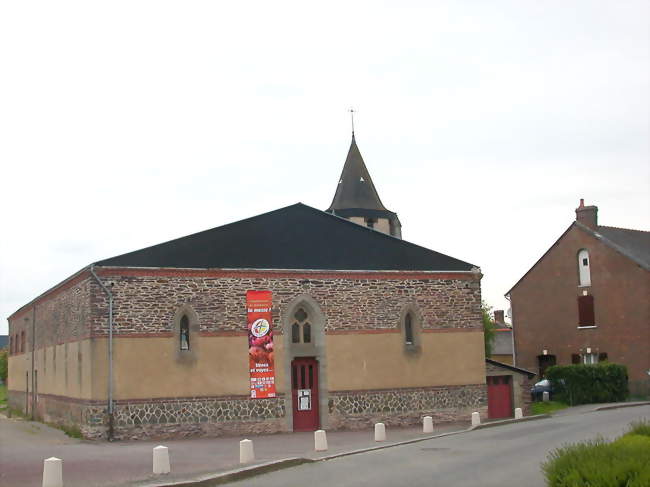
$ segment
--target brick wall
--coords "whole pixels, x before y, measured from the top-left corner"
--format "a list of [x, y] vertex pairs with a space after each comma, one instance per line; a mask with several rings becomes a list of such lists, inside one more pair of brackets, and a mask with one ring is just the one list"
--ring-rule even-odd
[[[650, 382], [646, 373], [650, 368], [650, 300], [650, 272], [574, 225], [521, 280], [511, 291], [511, 295], [517, 366], [537, 373], [539, 369], [538, 358], [544, 348], [556, 358], [558, 366], [571, 364], [571, 356], [592, 349], [592, 353], [607, 353], [609, 362], [625, 364], [628, 368], [631, 386], [638, 384], [650, 391]], [[585, 293], [594, 297], [594, 305], [596, 328], [578, 329], [578, 309], [577, 298]], [[591, 286], [579, 288], [577, 255], [582, 248], [589, 251], [591, 277]]]

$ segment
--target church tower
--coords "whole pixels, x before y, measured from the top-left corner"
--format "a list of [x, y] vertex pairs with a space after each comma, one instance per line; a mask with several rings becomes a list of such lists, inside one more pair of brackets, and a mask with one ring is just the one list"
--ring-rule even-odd
[[382, 232], [401, 239], [401, 225], [397, 214], [385, 208], [379, 197], [356, 143], [353, 131], [351, 144], [335, 194], [332, 203], [326, 211], [354, 222]]

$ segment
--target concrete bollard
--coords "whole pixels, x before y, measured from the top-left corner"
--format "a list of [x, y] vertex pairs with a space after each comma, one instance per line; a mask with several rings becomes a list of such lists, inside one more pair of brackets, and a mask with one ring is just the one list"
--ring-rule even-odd
[[472, 426], [476, 426], [481, 424], [481, 421], [479, 412], [473, 412], [471, 416], [471, 424]]
[[542, 395], [543, 399], [543, 402], [548, 402], [550, 400], [550, 396], [548, 391], [544, 391]]
[[44, 460], [43, 474], [42, 483], [42, 487], [63, 487], [62, 472], [62, 460], [55, 457], [51, 457]]
[[318, 430], [314, 432], [315, 451], [328, 451], [328, 446], [327, 442], [326, 433], [324, 430]]
[[383, 423], [376, 423], [374, 426], [374, 431], [375, 441], [378, 442], [386, 441], [386, 435], [385, 424]]
[[515, 419], [522, 419], [523, 417], [523, 413], [521, 408], [516, 408], [515, 411]]
[[240, 463], [242, 464], [251, 462], [255, 460], [254, 449], [252, 440], [245, 439], [240, 441]]
[[166, 474], [170, 473], [170, 462], [168, 448], [164, 446], [160, 445], [153, 448], [153, 474]]
[[433, 420], [431, 416], [425, 416], [423, 419], [423, 433], [433, 433]]

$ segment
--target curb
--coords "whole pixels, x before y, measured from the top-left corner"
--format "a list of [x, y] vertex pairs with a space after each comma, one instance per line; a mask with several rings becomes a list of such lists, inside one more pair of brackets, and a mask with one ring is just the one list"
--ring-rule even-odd
[[521, 422], [537, 420], [550, 418], [553, 416], [550, 414], [537, 414], [539, 415], [528, 416], [518, 419], [509, 419], [498, 421], [491, 422], [487, 423], [483, 423], [471, 427], [466, 431], [470, 431], [498, 426]]
[[626, 404], [624, 403], [616, 405], [598, 407], [593, 410], [594, 411], [600, 411], [616, 409], [624, 408], [628, 408], [641, 406], [650, 405], [650, 401], [644, 401], [646, 402], [641, 402]]
[[192, 480], [183, 480], [168, 482], [155, 482], [136, 484], [142, 487], [206, 487], [241, 480], [261, 474], [292, 467], [307, 463], [312, 463], [316, 461], [308, 458], [298, 457], [294, 457], [284, 459], [236, 469], [220, 473], [216, 475], [210, 475]]
[[551, 418], [550, 414], [530, 416], [519, 419], [509, 419], [472, 426], [466, 429], [418, 438], [355, 450], [343, 452], [317, 458], [295, 457], [273, 461], [232, 470], [217, 474], [213, 474], [192, 480], [181, 480], [174, 482], [153, 482], [136, 484], [140, 487], [207, 487], [240, 480], [266, 473], [305, 464], [331, 460], [348, 456], [386, 449], [399, 446], [407, 445], [434, 439], [466, 433], [479, 429], [535, 420]]

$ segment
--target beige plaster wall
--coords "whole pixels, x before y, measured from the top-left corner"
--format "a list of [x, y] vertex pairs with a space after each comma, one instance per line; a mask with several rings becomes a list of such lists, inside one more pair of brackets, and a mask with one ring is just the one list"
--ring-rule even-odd
[[327, 335], [328, 369], [328, 389], [334, 391], [415, 387], [447, 385], [485, 384], [485, 370], [483, 336], [482, 331], [474, 332], [422, 333], [419, 352], [405, 352], [401, 334], [397, 333], [384, 334], [334, 335]]
[[[71, 397], [73, 398], [92, 399], [91, 392], [92, 378], [91, 374], [92, 352], [91, 339], [41, 348], [35, 351], [34, 362], [34, 369], [37, 373], [37, 393]], [[30, 393], [32, 386], [31, 382], [32, 359], [32, 352], [10, 357], [9, 370], [9, 390], [25, 391], [26, 378], [26, 372], [30, 373], [29, 385]]]
[[[192, 341], [193, 357], [188, 360], [176, 350], [179, 341], [175, 337], [125, 338], [115, 339], [113, 348], [114, 360], [114, 399], [154, 398], [167, 397], [192, 397], [242, 395], [249, 395], [249, 374], [246, 336], [220, 337], [195, 337]], [[96, 353], [96, 359], [93, 365], [93, 372], [96, 379], [93, 389], [93, 399], [105, 399], [107, 395], [107, 355]], [[280, 338], [275, 339], [276, 360], [276, 390], [284, 391], [284, 375], [277, 361], [282, 359], [282, 344]], [[95, 339], [95, 347], [99, 350], [106, 350], [106, 339]]]
[[[400, 333], [330, 335], [326, 336], [327, 370], [327, 388], [335, 391], [474, 384], [485, 384], [485, 373], [482, 332], [422, 333], [420, 351], [415, 353], [405, 351]], [[247, 356], [247, 340], [245, 336], [223, 337], [202, 337], [195, 338], [193, 345], [196, 355], [194, 360], [186, 362], [179, 358], [176, 350], [177, 342], [176, 338], [122, 338], [114, 340], [114, 396], [115, 400], [164, 397], [189, 397], [249, 395], [249, 376]], [[93, 399], [105, 399], [107, 394], [106, 380], [107, 376], [106, 339], [95, 339]], [[276, 374], [276, 391], [286, 392], [283, 345], [281, 337], [277, 335], [275, 340]]]

